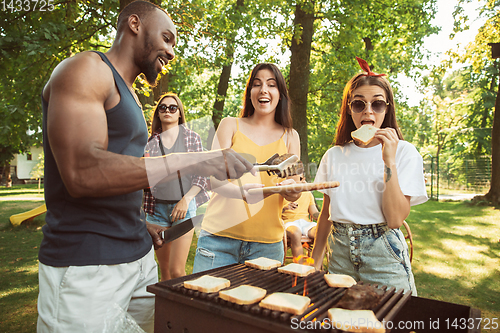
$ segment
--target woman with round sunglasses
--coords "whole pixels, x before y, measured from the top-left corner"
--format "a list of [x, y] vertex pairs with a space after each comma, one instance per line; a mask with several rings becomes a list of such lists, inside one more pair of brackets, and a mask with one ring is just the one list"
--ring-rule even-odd
[[[183, 175], [178, 172], [178, 179], [172, 180], [166, 183], [157, 185], [153, 188], [145, 191], [144, 200], [144, 209], [147, 214], [146, 218], [149, 223], [155, 224], [168, 228], [196, 215], [197, 207], [210, 199], [206, 191], [208, 183], [206, 178], [194, 175]], [[200, 136], [186, 127], [183, 104], [177, 95], [172, 93], [167, 93], [160, 97], [159, 101], [152, 117], [152, 134], [149, 139], [145, 152], [150, 156], [160, 156], [172, 153], [191, 152], [199, 152], [203, 150]], [[160, 268], [162, 281], [183, 276], [185, 275], [185, 267], [194, 231], [193, 230], [156, 250], [156, 254]]]
[[[341, 185], [335, 189], [322, 190], [324, 196], [322, 209], [318, 222], [314, 248], [312, 256], [318, 270], [321, 266], [326, 244], [328, 240], [328, 272], [351, 275], [355, 280], [374, 284], [391, 286], [417, 294], [408, 253], [408, 247], [403, 235], [399, 229], [410, 212], [410, 207], [425, 202], [427, 198], [424, 180], [422, 158], [414, 146], [404, 140], [396, 120], [394, 97], [392, 89], [384, 74], [374, 74], [363, 59], [356, 58], [364, 72], [356, 75], [345, 86], [341, 108], [340, 120], [337, 127], [335, 146], [329, 149], [322, 159], [314, 182], [339, 181]], [[352, 140], [351, 133], [365, 124], [373, 125], [378, 128], [372, 141], [366, 144]]]
[[[281, 210], [284, 198], [290, 201], [295, 201], [300, 197], [300, 193], [260, 194], [251, 194], [248, 189], [258, 187], [294, 183], [298, 176], [292, 176], [286, 179], [264, 173], [254, 176], [248, 173], [239, 180], [224, 183], [211, 178], [211, 187], [214, 192], [206, 211], [198, 241], [193, 268], [194, 273], [235, 263], [243, 263], [248, 260], [264, 257], [282, 262], [284, 258], [283, 236], [284, 232], [281, 216]], [[262, 63], [254, 67], [247, 82], [241, 113], [239, 118], [227, 117], [222, 120], [217, 130], [212, 148], [231, 148], [236, 152], [252, 155], [258, 163], [263, 163], [276, 153], [280, 155], [290, 153], [300, 157], [300, 142], [298, 133], [292, 128], [292, 123], [289, 98], [285, 79], [276, 64]]]

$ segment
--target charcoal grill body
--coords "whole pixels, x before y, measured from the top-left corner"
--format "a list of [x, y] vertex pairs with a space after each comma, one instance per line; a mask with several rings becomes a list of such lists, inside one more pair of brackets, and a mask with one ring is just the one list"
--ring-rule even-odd
[[[403, 324], [411, 322], [414, 327], [419, 323], [425, 323], [425, 330], [409, 329], [393, 329], [391, 332], [405, 333], [413, 331], [420, 332], [465, 332], [472, 333], [481, 332], [479, 325], [481, 316], [480, 310], [463, 305], [440, 301], [419, 297], [412, 297], [398, 313], [394, 319], [394, 323], [401, 323]], [[464, 321], [468, 323], [467, 327], [461, 327]], [[455, 321], [459, 325], [452, 325]]]
[[[317, 272], [306, 278], [293, 278], [273, 270], [265, 272], [240, 265], [236, 264], [163, 282], [148, 286], [148, 290], [156, 295], [155, 316], [155, 333], [178, 332], [186, 333], [233, 332], [239, 333], [302, 332], [341, 332], [335, 329], [319, 329], [310, 322], [315, 319], [321, 323], [327, 316], [327, 310], [338, 302], [346, 288], [329, 288], [323, 278], [324, 272]], [[424, 323], [424, 329], [417, 330], [394, 326], [390, 332], [438, 332], [445, 331], [447, 318], [450, 323], [456, 318], [480, 318], [480, 312], [469, 307], [417, 297], [411, 297], [410, 293], [396, 292], [391, 288], [380, 287], [385, 293], [379, 305], [373, 309], [378, 319], [397, 323], [401, 322]], [[188, 290], [182, 287], [184, 281], [194, 279], [205, 274], [228, 278], [231, 282], [231, 288], [245, 283], [266, 289], [268, 294], [278, 291], [302, 294], [302, 290], [308, 290], [312, 305], [306, 311], [304, 316], [295, 316], [277, 311], [262, 309], [258, 305], [242, 306], [233, 304], [220, 299], [216, 293], [209, 294]], [[426, 329], [437, 320], [441, 323], [439, 330]], [[479, 332], [479, 330], [464, 330], [461, 332]], [[449, 331], [460, 332], [460, 330], [450, 329]]]

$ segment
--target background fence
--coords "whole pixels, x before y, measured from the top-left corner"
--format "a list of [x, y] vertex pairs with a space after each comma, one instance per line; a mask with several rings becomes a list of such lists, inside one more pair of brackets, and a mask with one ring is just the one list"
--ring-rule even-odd
[[491, 156], [482, 156], [475, 159], [459, 160], [452, 162], [440, 162], [435, 156], [426, 155], [424, 158], [424, 173], [427, 187], [428, 187], [431, 198], [439, 198], [440, 189], [460, 190], [473, 191], [478, 193], [483, 192], [488, 190], [490, 186], [491, 174]]

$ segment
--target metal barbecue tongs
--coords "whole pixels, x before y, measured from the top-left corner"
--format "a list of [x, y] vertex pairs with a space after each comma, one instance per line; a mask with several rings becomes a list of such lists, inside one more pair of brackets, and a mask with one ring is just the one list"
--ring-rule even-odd
[[[271, 164], [273, 160], [279, 156], [279, 154], [275, 154], [263, 163], [259, 164], [254, 164], [256, 170], [260, 172], [267, 171], [269, 175], [274, 174], [282, 178], [284, 178], [301, 173], [296, 163], [300, 160], [296, 155], [292, 155], [277, 165]], [[163, 238], [166, 244], [180, 237], [188, 232], [192, 229], [200, 226], [204, 215], [203, 214], [191, 218], [171, 227], [163, 232]], [[255, 160], [253, 156], [246, 154], [241, 154], [251, 158]], [[178, 177], [180, 181], [180, 175], [178, 172]], [[182, 193], [182, 182], [181, 185], [180, 183]]]
[[258, 164], [254, 164], [254, 168], [259, 172], [266, 171], [269, 175], [274, 174], [282, 178], [286, 178], [286, 177], [298, 174], [297, 163], [299, 159], [296, 155], [292, 155], [285, 160], [278, 164], [272, 164], [273, 160], [274, 160], [280, 156], [276, 153], [263, 163]]

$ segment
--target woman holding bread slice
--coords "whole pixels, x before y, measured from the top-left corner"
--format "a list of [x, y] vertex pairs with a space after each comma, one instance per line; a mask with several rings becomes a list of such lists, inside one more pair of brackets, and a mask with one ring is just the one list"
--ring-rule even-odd
[[[340, 118], [337, 128], [335, 146], [329, 149], [323, 157], [314, 182], [339, 181], [341, 185], [335, 189], [320, 190], [324, 193], [323, 207], [318, 220], [313, 257], [317, 268], [321, 267], [324, 250], [328, 239], [328, 269], [330, 273], [351, 275], [356, 281], [391, 286], [417, 294], [408, 254], [408, 247], [402, 233], [399, 229], [410, 212], [410, 207], [427, 201], [427, 196], [424, 182], [422, 158], [414, 146], [404, 140], [396, 121], [394, 97], [389, 81], [381, 74], [372, 73], [364, 60], [356, 58], [364, 72], [356, 75], [348, 82], [344, 90]], [[360, 136], [352, 133], [364, 125], [376, 127], [368, 138], [362, 133], [371, 129], [360, 129]]]
[[[291, 184], [296, 180], [281, 178], [261, 172], [255, 176], [249, 173], [245, 174], [240, 180], [221, 182], [211, 178], [211, 187], [215, 193], [209, 203], [204, 217], [193, 266], [194, 273], [235, 263], [242, 263], [246, 260], [262, 257], [283, 261], [284, 256], [283, 239], [284, 230], [281, 219], [281, 209], [284, 197], [291, 202], [300, 198], [300, 193], [260, 194], [250, 193], [248, 189], [269, 186]], [[242, 110], [239, 118], [228, 117], [222, 120], [218, 128], [213, 144], [214, 149], [231, 148], [237, 152], [252, 155], [258, 163], [264, 162], [276, 153], [280, 155], [290, 153], [300, 157], [300, 143], [298, 134], [292, 127], [289, 98], [285, 80], [277, 66], [273, 64], [263, 63], [255, 66], [246, 85]]]

